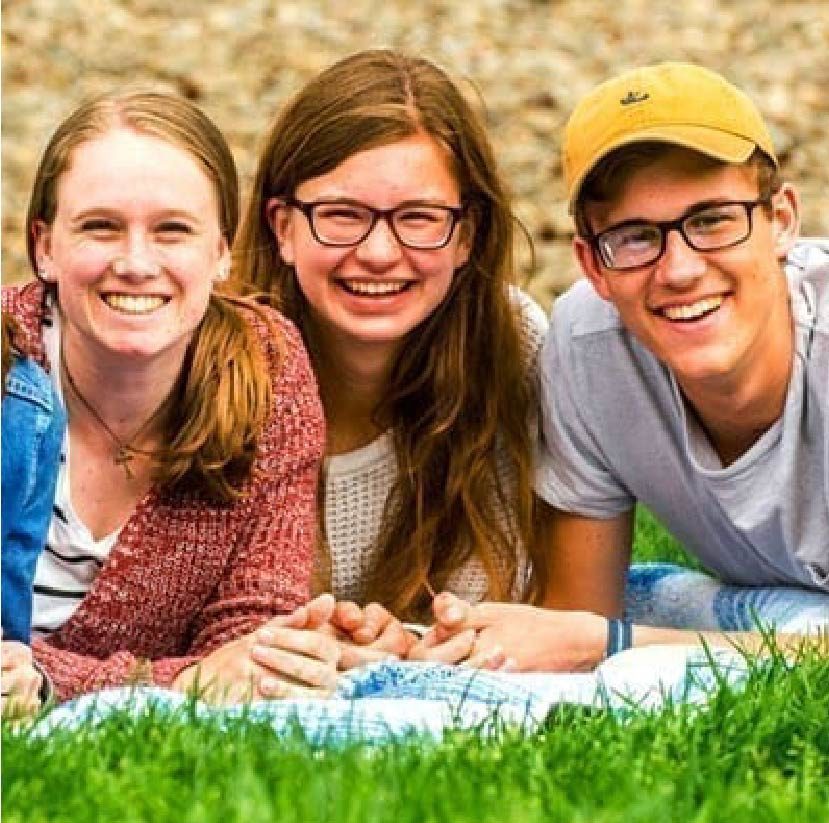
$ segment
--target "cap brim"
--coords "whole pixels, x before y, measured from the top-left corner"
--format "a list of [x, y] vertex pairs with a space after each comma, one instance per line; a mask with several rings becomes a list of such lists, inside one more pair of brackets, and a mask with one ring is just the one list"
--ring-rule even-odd
[[628, 132], [616, 139], [609, 142], [595, 158], [591, 166], [584, 171], [572, 184], [569, 199], [569, 212], [573, 212], [575, 202], [586, 178], [602, 159], [615, 149], [628, 145], [645, 142], [659, 142], [688, 148], [727, 163], [739, 164], [746, 162], [758, 146], [754, 141], [734, 134], [705, 127], [686, 125], [664, 125], [645, 128], [632, 132]]

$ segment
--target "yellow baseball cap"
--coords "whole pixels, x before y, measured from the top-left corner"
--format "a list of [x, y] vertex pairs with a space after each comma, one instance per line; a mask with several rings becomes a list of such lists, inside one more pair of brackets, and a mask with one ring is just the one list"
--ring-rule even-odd
[[757, 108], [748, 96], [716, 73], [697, 65], [675, 62], [667, 62], [628, 71], [599, 85], [579, 102], [565, 126], [563, 149], [563, 167], [571, 212], [587, 176], [602, 158], [620, 146], [647, 141], [665, 142], [689, 148], [729, 163], [744, 163], [758, 146], [778, 165], [770, 135]]

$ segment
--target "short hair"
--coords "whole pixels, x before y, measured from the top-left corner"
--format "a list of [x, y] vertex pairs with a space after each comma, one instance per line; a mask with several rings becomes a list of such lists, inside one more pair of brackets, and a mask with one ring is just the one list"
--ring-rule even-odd
[[[690, 152], [694, 150], [673, 144], [659, 141], [644, 141], [619, 147], [606, 156], [597, 164], [584, 181], [574, 207], [574, 217], [577, 233], [583, 237], [589, 237], [590, 231], [586, 216], [587, 203], [608, 203], [619, 196], [633, 174], [653, 164], [670, 153], [678, 150]], [[756, 170], [760, 198], [768, 199], [782, 187], [782, 178], [776, 163], [758, 147], [741, 167]], [[729, 164], [725, 161], [697, 152], [700, 158], [704, 158], [712, 168], [723, 167]]]

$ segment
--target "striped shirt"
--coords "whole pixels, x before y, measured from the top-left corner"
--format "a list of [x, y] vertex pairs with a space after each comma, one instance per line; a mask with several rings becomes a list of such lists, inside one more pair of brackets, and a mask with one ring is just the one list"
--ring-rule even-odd
[[[61, 627], [72, 615], [93, 584], [103, 563], [116, 543], [120, 529], [96, 541], [90, 531], [77, 515], [71, 504], [69, 476], [70, 442], [67, 428], [62, 446], [54, 507], [44, 550], [38, 558], [34, 582], [32, 625], [32, 637], [44, 637]], [[54, 311], [52, 324], [44, 329], [44, 342], [49, 360], [53, 363], [60, 363], [60, 314]], [[59, 369], [53, 369], [50, 375], [60, 399], [64, 403]]]

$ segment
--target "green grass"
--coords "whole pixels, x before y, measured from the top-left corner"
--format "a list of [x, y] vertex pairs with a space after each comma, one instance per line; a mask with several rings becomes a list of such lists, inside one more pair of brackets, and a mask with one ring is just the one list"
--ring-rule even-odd
[[638, 506], [636, 513], [633, 558], [635, 562], [665, 561], [696, 569], [701, 568], [700, 564], [686, 552], [680, 543], [662, 527], [660, 523], [651, 512], [642, 506]]
[[[436, 821], [604, 823], [801, 821], [815, 823], [829, 818], [829, 662], [808, 656], [790, 670], [780, 660], [753, 670], [744, 691], [720, 690], [705, 709], [674, 705], [658, 715], [639, 714], [626, 718], [574, 708], [562, 710], [533, 736], [505, 730], [494, 740], [470, 733], [453, 732], [441, 743], [411, 740], [378, 746], [313, 747], [298, 734], [279, 741], [266, 726], [240, 719], [221, 729], [208, 719], [114, 716], [101, 726], [39, 738], [4, 725], [2, 814], [5, 823], [80, 821], [208, 823], [286, 823], [394, 821], [400, 823]], [[640, 519], [636, 558], [681, 560], [683, 556], [646, 513]]]

